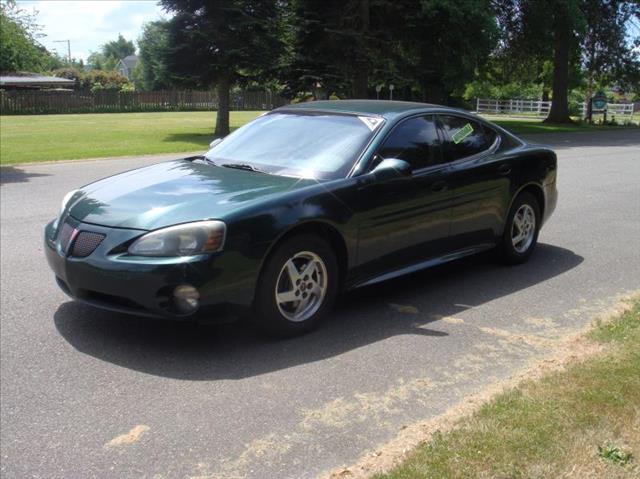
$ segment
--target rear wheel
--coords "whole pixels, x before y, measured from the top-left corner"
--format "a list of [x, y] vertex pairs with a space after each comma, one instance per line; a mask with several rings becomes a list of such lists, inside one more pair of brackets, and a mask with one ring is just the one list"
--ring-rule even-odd
[[338, 276], [337, 260], [331, 247], [322, 239], [312, 235], [299, 235], [284, 241], [266, 261], [258, 284], [254, 306], [254, 321], [263, 331], [280, 336], [290, 336], [304, 333], [314, 328], [333, 304], [337, 292]]
[[527, 261], [533, 252], [537, 243], [537, 240], [540, 227], [540, 207], [535, 196], [527, 192], [523, 192], [517, 197], [512, 206], [507, 219], [500, 248], [501, 255], [504, 261], [509, 264], [519, 264]]

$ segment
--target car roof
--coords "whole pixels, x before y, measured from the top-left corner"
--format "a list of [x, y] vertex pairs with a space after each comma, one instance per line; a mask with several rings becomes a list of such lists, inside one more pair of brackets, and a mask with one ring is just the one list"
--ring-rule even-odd
[[380, 100], [334, 100], [330, 101], [315, 101], [286, 105], [277, 110], [299, 110], [329, 112], [352, 114], [356, 114], [368, 116], [378, 116], [389, 119], [415, 112], [423, 112], [436, 109], [440, 111], [444, 110], [454, 112], [462, 112], [464, 111], [433, 104], [415, 102]]

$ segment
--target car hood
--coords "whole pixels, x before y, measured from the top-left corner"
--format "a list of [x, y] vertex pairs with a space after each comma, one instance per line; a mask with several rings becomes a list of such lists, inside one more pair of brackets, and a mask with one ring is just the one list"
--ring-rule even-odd
[[69, 203], [69, 214], [80, 221], [104, 226], [150, 230], [181, 223], [209, 219], [221, 219], [238, 209], [311, 184], [315, 181], [214, 166], [203, 162], [186, 159], [161, 163], [123, 173], [89, 184], [73, 195]]

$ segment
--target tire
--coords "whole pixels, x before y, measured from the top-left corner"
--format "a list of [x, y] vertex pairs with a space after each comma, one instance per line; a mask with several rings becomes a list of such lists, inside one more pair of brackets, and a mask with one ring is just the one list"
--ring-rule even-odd
[[[535, 196], [528, 192], [523, 192], [517, 196], [510, 209], [499, 249], [500, 256], [504, 263], [512, 265], [521, 264], [527, 261], [533, 252], [536, 246], [541, 223], [540, 206]], [[519, 229], [519, 225], [523, 225], [526, 231], [524, 235]], [[534, 223], [531, 224], [532, 219]], [[517, 240], [522, 237], [520, 241]]]
[[[264, 264], [257, 286], [252, 318], [257, 327], [267, 334], [280, 337], [289, 337], [303, 334], [315, 328], [326, 313], [332, 308], [338, 289], [338, 268], [336, 256], [329, 244], [318, 236], [303, 234], [287, 239], [277, 247]], [[314, 268], [310, 276], [304, 273], [306, 268]]]

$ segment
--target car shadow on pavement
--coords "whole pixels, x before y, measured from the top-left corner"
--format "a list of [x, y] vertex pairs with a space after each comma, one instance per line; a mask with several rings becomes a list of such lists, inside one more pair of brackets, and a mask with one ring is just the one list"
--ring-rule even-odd
[[305, 336], [284, 340], [275, 340], [260, 336], [244, 323], [206, 326], [172, 321], [151, 320], [98, 310], [72, 301], [62, 304], [54, 314], [55, 326], [63, 337], [78, 351], [121, 366], [153, 375], [188, 380], [241, 379], [326, 359], [398, 335], [421, 335], [441, 337], [449, 334], [438, 330], [438, 319], [454, 316], [464, 310], [525, 289], [571, 270], [582, 262], [583, 258], [564, 248], [540, 243], [529, 263], [515, 267], [497, 265], [490, 254], [479, 255], [344, 294], [340, 299], [335, 310], [319, 329]]
[[28, 182], [31, 177], [36, 177], [49, 176], [51, 175], [39, 173], [29, 173], [22, 169], [9, 166], [4, 166], [0, 168], [0, 186], [9, 183], [19, 183]]

